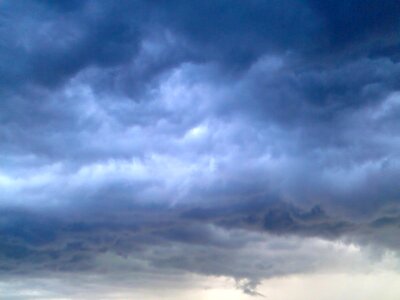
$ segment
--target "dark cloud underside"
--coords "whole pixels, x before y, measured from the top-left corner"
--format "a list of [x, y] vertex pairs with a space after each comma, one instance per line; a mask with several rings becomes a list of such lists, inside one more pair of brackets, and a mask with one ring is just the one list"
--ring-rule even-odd
[[181, 270], [209, 275], [222, 275], [251, 280], [241, 288], [249, 294], [256, 293], [252, 288], [264, 277], [299, 272], [307, 268], [305, 264], [282, 263], [281, 270], [273, 264], [254, 269], [250, 253], [240, 260], [240, 252], [266, 236], [340, 241], [395, 251], [399, 249], [400, 213], [400, 141], [399, 137], [400, 95], [399, 91], [400, 2], [393, 0], [309, 1], [257, 1], [24, 1], [0, 1], [0, 271], [1, 275], [49, 272], [93, 272], [99, 268], [98, 258], [108, 253], [148, 262], [147, 270]]

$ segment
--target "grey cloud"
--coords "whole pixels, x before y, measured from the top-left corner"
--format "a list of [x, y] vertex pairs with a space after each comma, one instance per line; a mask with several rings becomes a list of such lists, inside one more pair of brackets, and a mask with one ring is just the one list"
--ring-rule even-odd
[[[353, 1], [347, 4], [333, 3], [320, 4], [313, 1], [286, 1], [262, 3], [251, 1], [244, 5], [238, 2], [222, 2], [217, 3], [209, 1], [195, 2], [176, 1], [167, 4], [155, 1], [151, 3], [122, 1], [117, 4], [107, 1], [100, 4], [91, 1], [73, 2], [69, 4], [50, 2], [26, 1], [21, 3], [4, 3], [3, 34], [6, 38], [3, 46], [5, 83], [12, 84], [28, 82], [51, 87], [64, 81], [90, 66], [97, 66], [106, 71], [124, 65], [138, 56], [139, 50], [150, 35], [156, 38], [155, 44], [169, 46], [162, 52], [169, 53], [168, 58], [161, 59], [162, 54], [148, 71], [146, 76], [150, 76], [170, 67], [186, 61], [199, 62], [216, 61], [233, 70], [246, 68], [259, 58], [266, 54], [281, 53], [286, 51], [306, 55], [304, 64], [308, 65], [311, 60], [307, 55], [311, 53], [315, 59], [315, 54], [346, 48], [340, 52], [360, 55], [356, 47], [351, 51], [352, 44], [348, 41], [368, 41], [375, 53], [373, 45], [383, 41], [396, 43], [392, 37], [396, 30], [398, 6], [393, 0], [378, 9], [376, 1], [363, 2]], [[166, 32], [176, 41], [169, 44], [165, 39]], [[345, 25], [347, 36], [338, 34]], [[130, 77], [130, 81], [141, 81], [141, 77]], [[29, 9], [37, 12], [33, 17], [28, 14]], [[112, 82], [121, 75], [110, 77]], [[356, 12], [356, 17], [348, 12]], [[20, 67], [14, 66], [16, 61]]]
[[[93, 7], [88, 3], [82, 6], [82, 10], [78, 12], [69, 12], [62, 14], [49, 10], [43, 5], [29, 1], [17, 3], [2, 3], [4, 12], [2, 20], [2, 29], [7, 38], [4, 42], [2, 54], [5, 56], [3, 61], [5, 74], [5, 80], [12, 80], [12, 86], [30, 83], [50, 87], [55, 86], [70, 78], [81, 70], [91, 65], [98, 65], [104, 67], [121, 64], [127, 61], [138, 51], [139, 37], [138, 29], [129, 15], [129, 20], [118, 7], [106, 4], [102, 7]], [[37, 14], [29, 15], [27, 10], [34, 10]], [[13, 65], [15, 61], [21, 65], [17, 68]]]
[[[90, 273], [102, 269], [97, 259], [109, 255], [146, 262], [147, 266], [135, 265], [139, 272], [161, 270], [169, 274], [177, 271], [234, 277], [245, 292], [255, 295], [254, 286], [264, 277], [301, 272], [324, 265], [323, 259], [332, 260], [331, 253], [317, 260], [304, 244], [298, 257], [290, 254], [297, 242], [315, 239], [338, 241], [397, 251], [399, 246], [399, 160], [398, 117], [400, 112], [399, 81], [399, 63], [397, 57], [399, 7], [396, 1], [324, 1], [287, 1], [192, 1], [152, 2], [132, 1], [42, 1], [2, 2], [1, 28], [0, 121], [0, 189], [0, 250], [2, 275], [55, 272]], [[271, 237], [290, 242], [267, 245], [267, 258], [255, 255], [251, 245], [264, 242]], [[105, 273], [113, 266], [102, 266]]]

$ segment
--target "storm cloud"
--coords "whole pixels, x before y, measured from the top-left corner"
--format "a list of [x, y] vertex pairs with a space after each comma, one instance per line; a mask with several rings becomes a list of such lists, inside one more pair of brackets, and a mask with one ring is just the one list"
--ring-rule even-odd
[[400, 72], [399, 55], [400, 2], [393, 0], [312, 1], [257, 1], [34, 1], [0, 1], [0, 278], [30, 278], [34, 276], [87, 276], [101, 272], [107, 282], [122, 283], [117, 277], [158, 280], [157, 273], [165, 279], [186, 274], [231, 277], [246, 294], [257, 296], [256, 287], [263, 279], [330, 269], [346, 269], [355, 254], [350, 249], [366, 249], [356, 268], [381, 259], [391, 252], [398, 259], [400, 223], [400, 124]]

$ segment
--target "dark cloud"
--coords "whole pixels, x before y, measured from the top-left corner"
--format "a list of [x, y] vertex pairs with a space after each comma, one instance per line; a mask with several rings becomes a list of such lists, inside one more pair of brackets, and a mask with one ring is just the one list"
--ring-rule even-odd
[[[211, 208], [202, 210], [198, 208], [188, 211], [184, 208], [150, 207], [130, 207], [121, 212], [98, 213], [94, 210], [78, 214], [42, 213], [18, 210], [2, 210], [1, 215], [1, 226], [0, 230], [2, 237], [0, 252], [2, 258], [1, 271], [10, 274], [24, 274], [48, 272], [80, 271], [89, 272], [97, 269], [96, 258], [107, 253], [144, 260], [156, 268], [169, 269], [177, 269], [211, 275], [221, 275], [258, 280], [262, 278], [262, 272], [271, 277], [273, 271], [268, 268], [253, 275], [246, 268], [237, 270], [234, 260], [241, 250], [255, 242], [263, 241], [263, 236], [268, 233], [281, 236], [296, 236], [317, 237], [334, 240], [340, 237], [359, 243], [370, 243], [375, 240], [393, 249], [397, 249], [398, 241], [395, 237], [385, 234], [397, 231], [399, 226], [399, 215], [388, 216], [362, 223], [358, 223], [329, 216], [318, 206], [306, 211], [284, 203], [277, 203], [269, 205], [249, 202], [245, 206], [229, 206], [218, 209]], [[290, 250], [289, 245], [276, 245], [282, 252]], [[280, 268], [282, 274], [291, 272], [290, 266]], [[166, 252], [157, 254], [160, 247], [167, 247]], [[181, 254], [168, 250], [170, 246]], [[269, 247], [276, 247], [273, 242]]]
[[[51, 8], [56, 7], [62, 9], [55, 11], [46, 7], [45, 3], [25, 1], [24, 3], [3, 3], [2, 30], [5, 36], [2, 47], [4, 83], [17, 87], [28, 84], [32, 84], [51, 88], [69, 79], [82, 70], [90, 66], [95, 65], [106, 68], [110, 66], [122, 64], [126, 62], [138, 52], [140, 38], [137, 24], [138, 18], [133, 7], [128, 8], [131, 14], [127, 15], [125, 10], [121, 7], [107, 4], [94, 7], [88, 3], [79, 5], [80, 10], [69, 11], [75, 6], [71, 4], [58, 4], [51, 2]], [[34, 10], [36, 14], [29, 14], [29, 10]]]
[[[323, 26], [326, 31], [327, 39], [328, 44], [326, 46], [335, 50], [356, 46], [361, 43], [365, 47], [362, 52], [368, 51], [376, 47], [382, 47], [377, 43], [392, 45], [399, 42], [395, 37], [399, 23], [398, 16], [400, 12], [400, 4], [396, 1], [387, 1], [383, 3], [374, 0], [366, 1], [355, 0], [344, 3], [338, 3], [334, 1], [326, 1], [322, 2], [312, 0], [308, 1], [323, 21]], [[360, 52], [360, 48], [355, 48]]]
[[[137, 273], [186, 272], [233, 277], [245, 293], [258, 296], [255, 288], [262, 278], [313, 270], [335, 260], [331, 251], [316, 258], [310, 246], [318, 248], [318, 241], [342, 241], [372, 248], [398, 250], [400, 149], [398, 117], [400, 113], [398, 35], [400, 8], [398, 1], [255, 1], [177, 1], [2, 1], [0, 20], [0, 165], [0, 271], [2, 277], [13, 274], [116, 272], [107, 255], [133, 261]], [[268, 251], [257, 252], [262, 243]]]
[[[148, 64], [150, 74], [157, 74], [160, 70], [186, 61], [203, 62], [211, 61], [220, 63], [232, 70], [242, 70], [267, 53], [272, 54], [292, 53], [296, 55], [306, 55], [302, 63], [306, 65], [318, 63], [318, 57], [329, 55], [334, 59], [336, 53], [341, 57], [345, 55], [369, 55], [397, 45], [396, 35], [399, 7], [397, 1], [388, 1], [383, 5], [377, 1], [352, 1], [344, 3], [309, 1], [250, 1], [244, 4], [239, 1], [205, 1], [197, 2], [175, 1], [171, 3], [158, 2], [122, 1], [115, 3], [106, 0], [100, 4], [90, 1], [26, 1], [19, 3], [4, 2], [2, 21], [3, 40], [2, 53], [4, 85], [18, 85], [29, 83], [50, 87], [63, 82], [90, 66], [96, 66], [106, 70], [121, 66], [138, 57], [140, 50], [149, 37], [155, 38], [156, 47], [164, 47], [161, 56], [168, 52], [168, 62], [163, 59], [154, 65]], [[367, 53], [357, 50], [367, 42]], [[166, 34], [170, 36], [169, 43], [165, 39]], [[132, 77], [130, 81], [141, 80]]]

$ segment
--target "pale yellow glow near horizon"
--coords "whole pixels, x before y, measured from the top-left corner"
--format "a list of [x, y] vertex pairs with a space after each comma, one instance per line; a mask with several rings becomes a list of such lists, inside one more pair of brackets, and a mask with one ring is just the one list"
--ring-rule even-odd
[[266, 299], [281, 300], [304, 300], [308, 299], [327, 300], [400, 300], [400, 273], [383, 271], [378, 273], [362, 274], [336, 273], [338, 274], [315, 274], [309, 275], [293, 276], [268, 280], [263, 282], [258, 290], [265, 295]]
[[115, 294], [106, 299], [117, 299], [132, 300], [136, 299], [147, 300], [185, 300], [189, 299], [194, 300], [257, 300], [261, 299], [282, 300], [308, 300], [312, 299], [319, 300], [400, 300], [400, 274], [392, 271], [382, 271], [378, 273], [363, 274], [357, 273], [353, 274], [345, 273], [323, 274], [303, 274], [271, 279], [263, 281], [257, 290], [265, 297], [247, 295], [237, 289], [233, 280], [223, 277], [209, 277], [202, 283], [202, 287], [190, 288], [182, 290], [158, 290], [155, 286], [153, 290], [138, 291], [129, 295]]
[[[62, 273], [40, 277], [21, 277], [16, 280], [0, 281], [0, 299], [31, 300], [35, 299], [48, 300], [178, 300], [255, 300], [263, 299], [282, 300], [400, 300], [400, 261], [396, 253], [388, 251], [384, 255], [377, 257], [371, 257], [371, 253], [365, 252], [357, 245], [314, 239], [308, 239], [307, 244], [310, 248], [299, 247], [297, 256], [305, 251], [312, 252], [315, 257], [322, 257], [331, 261], [327, 264], [318, 264], [319, 268], [301, 273], [267, 279], [263, 280], [257, 288], [257, 292], [265, 296], [249, 296], [239, 289], [235, 280], [230, 277], [201, 275], [190, 273], [173, 272], [147, 273], [131, 273], [132, 269], [144, 267], [134, 259], [121, 257], [117, 255], [107, 254], [99, 256], [97, 263], [107, 271], [113, 266], [117, 269], [116, 276], [104, 274]], [[267, 249], [258, 244], [257, 252], [252, 245], [253, 252], [248, 253], [244, 251], [248, 256], [265, 254], [267, 259], [273, 259], [266, 254]], [[331, 256], [326, 256], [326, 251], [335, 253], [336, 260]]]
[[[319, 300], [400, 300], [400, 272], [388, 271], [380, 271], [371, 273], [350, 273], [302, 274], [264, 280], [257, 289], [265, 297], [247, 295], [237, 288], [234, 280], [224, 277], [193, 276], [198, 280], [194, 286], [162, 288], [155, 286], [153, 288], [145, 287], [141, 289], [119, 288], [115, 290], [94, 290], [89, 294], [83, 294], [71, 296], [50, 294], [28, 289], [14, 295], [18, 295], [17, 299], [80, 300], [106, 300], [110, 299], [119, 300], [189, 300], [257, 300], [261, 299], [282, 300], [308, 300], [312, 299]], [[7, 291], [5, 285], [0, 285], [0, 294]]]

